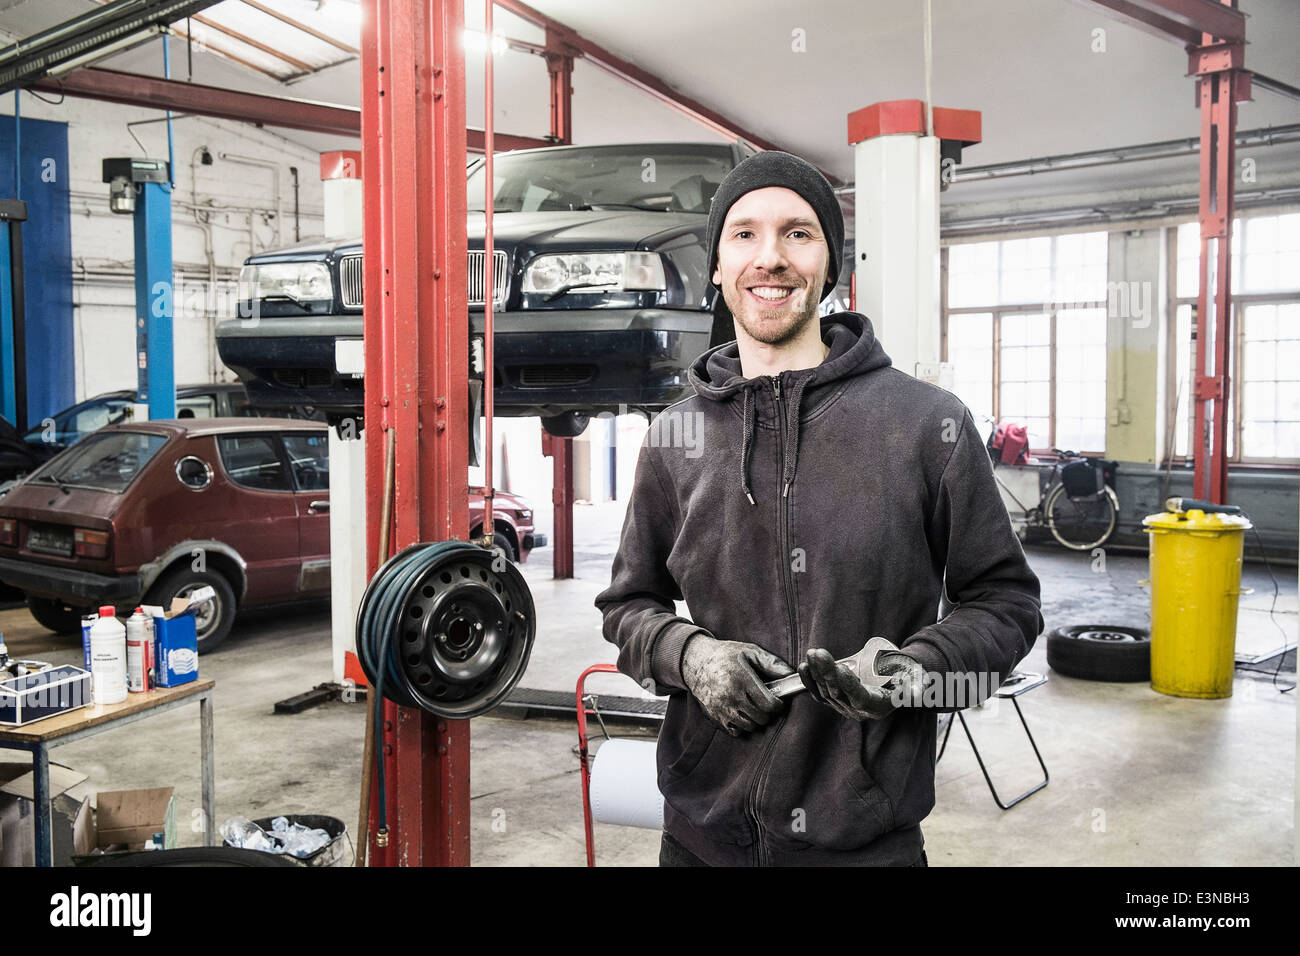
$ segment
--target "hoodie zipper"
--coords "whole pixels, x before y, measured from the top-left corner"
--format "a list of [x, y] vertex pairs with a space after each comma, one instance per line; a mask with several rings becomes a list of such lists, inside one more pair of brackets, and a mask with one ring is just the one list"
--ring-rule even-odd
[[[779, 523], [782, 572], [781, 576], [783, 597], [785, 602], [791, 662], [797, 657], [797, 633], [793, 602], [794, 587], [790, 565], [788, 498], [784, 495], [785, 444], [786, 428], [785, 411], [782, 403], [780, 374], [771, 376], [778, 415], [778, 446], [780, 450], [780, 467], [777, 480], [778, 523]], [[758, 808], [758, 792], [774, 748], [777, 736], [786, 723], [788, 713], [781, 717], [777, 724], [770, 732], [768, 744], [761, 759], [750, 794], [749, 805], [755, 837], [758, 864], [762, 865], [767, 862], [767, 852], [762, 837], [762, 830]]]

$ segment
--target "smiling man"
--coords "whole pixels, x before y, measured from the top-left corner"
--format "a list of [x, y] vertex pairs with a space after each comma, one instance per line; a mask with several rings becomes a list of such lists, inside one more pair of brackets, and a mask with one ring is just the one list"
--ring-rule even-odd
[[[712, 282], [719, 288], [714, 317], [733, 323], [736, 339], [706, 351], [689, 369], [696, 392], [653, 423], [643, 443], [609, 587], [595, 598], [622, 671], [670, 698], [657, 749], [659, 787], [666, 801], [660, 865], [926, 865], [920, 823], [933, 807], [936, 715], [983, 700], [1028, 652], [1042, 628], [1038, 586], [998, 494], [987, 453], [968, 411], [956, 397], [892, 367], [866, 316], [846, 311], [817, 319], [818, 302], [836, 286], [845, 226], [831, 186], [813, 166], [787, 153], [769, 151], [747, 158], [728, 175], [713, 198], [708, 230]], [[856, 653], [874, 635], [899, 647], [876, 658], [885, 686], [868, 686], [837, 660]], [[781, 699], [766, 685], [797, 672], [808, 693]], [[695, 416], [690, 449], [657, 423]], [[691, 617], [678, 616], [674, 602], [685, 599]], [[940, 619], [941, 598], [952, 609]]]

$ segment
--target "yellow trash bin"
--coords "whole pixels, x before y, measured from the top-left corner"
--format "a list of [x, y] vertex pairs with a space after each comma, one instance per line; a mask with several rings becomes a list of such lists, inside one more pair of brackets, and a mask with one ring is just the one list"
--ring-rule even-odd
[[1191, 510], [1185, 513], [1168, 512], [1146, 516], [1143, 521], [1145, 531], [1151, 535], [1149, 557], [1151, 597], [1151, 686], [1156, 691], [1175, 696], [1210, 699], [1231, 697], [1236, 629], [1245, 532], [1253, 526], [1242, 516]]

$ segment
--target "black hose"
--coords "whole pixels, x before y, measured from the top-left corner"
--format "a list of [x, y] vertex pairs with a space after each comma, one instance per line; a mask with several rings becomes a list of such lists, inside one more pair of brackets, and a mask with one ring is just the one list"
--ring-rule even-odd
[[410, 588], [431, 565], [446, 555], [462, 549], [477, 551], [477, 547], [464, 542], [449, 541], [437, 544], [421, 543], [409, 547], [386, 562], [377, 572], [365, 594], [358, 616], [356, 646], [359, 661], [374, 687], [375, 729], [374, 749], [378, 776], [378, 810], [379, 834], [383, 837], [388, 833], [382, 709], [384, 697], [404, 706], [420, 706], [403, 685], [401, 665], [396, 654], [398, 648], [392, 639], [399, 629], [401, 612]]
[[356, 652], [374, 694], [374, 751], [377, 768], [379, 845], [386, 845], [388, 829], [382, 709], [384, 699], [452, 719], [468, 718], [485, 713], [506, 697], [525, 671], [535, 633], [534, 605], [522, 573], [500, 554], [461, 540], [414, 544], [386, 561], [374, 575], [362, 598], [356, 626]]

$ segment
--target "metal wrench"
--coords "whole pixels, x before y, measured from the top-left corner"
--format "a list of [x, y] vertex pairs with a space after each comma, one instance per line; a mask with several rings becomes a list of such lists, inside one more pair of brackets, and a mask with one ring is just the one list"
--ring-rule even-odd
[[[900, 649], [883, 637], [872, 637], [862, 649], [850, 656], [836, 661], [836, 665], [847, 665], [865, 686], [882, 686], [892, 679], [892, 675], [883, 675], [878, 673], [875, 666], [878, 655], [884, 652], [896, 652]], [[765, 684], [779, 698], [789, 697], [806, 690], [805, 686], [797, 673]]]

